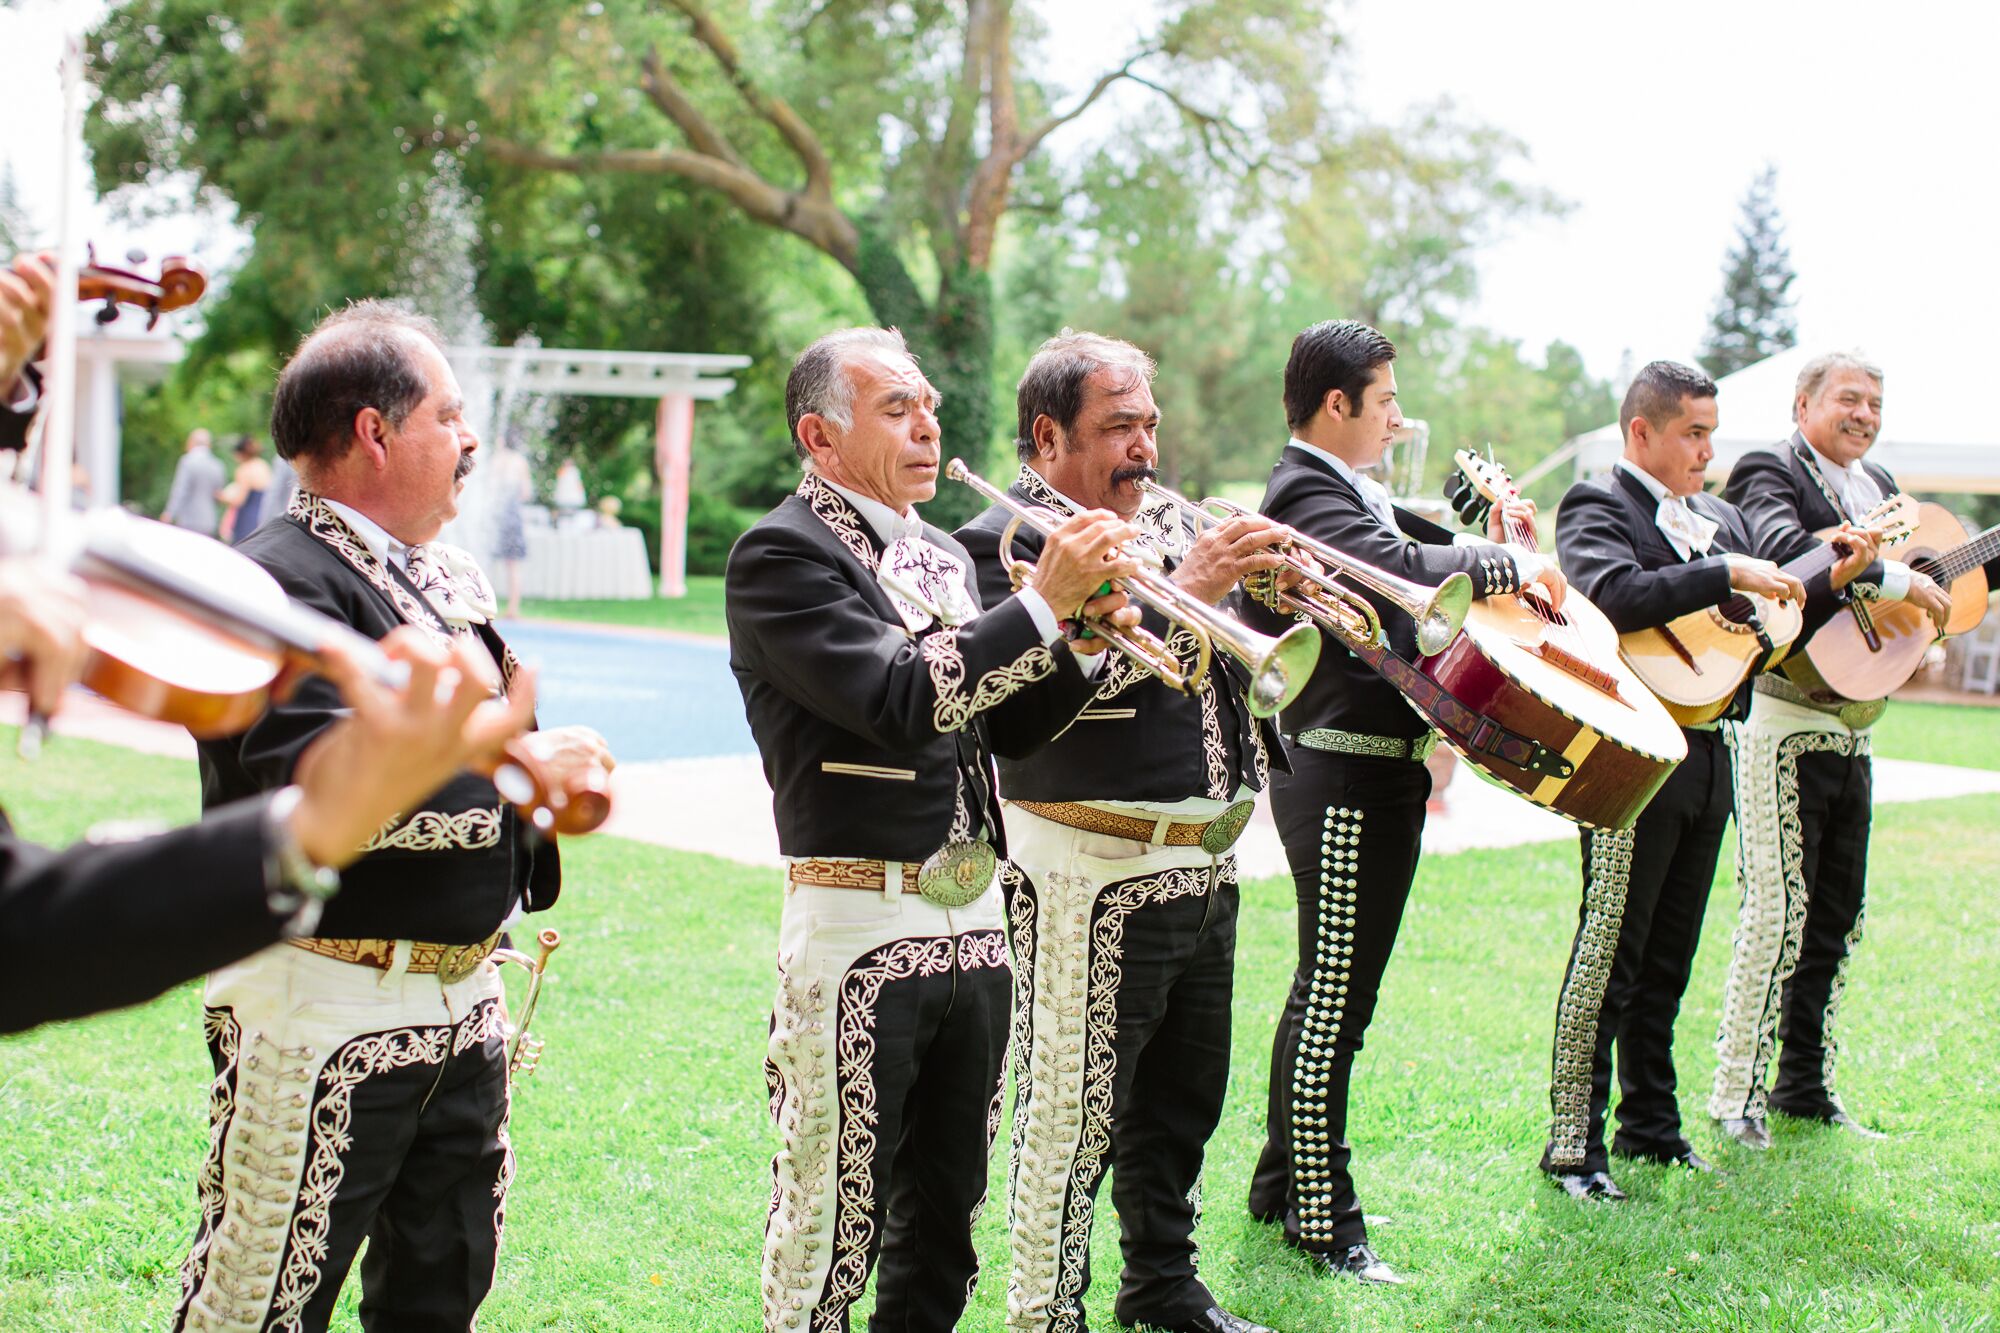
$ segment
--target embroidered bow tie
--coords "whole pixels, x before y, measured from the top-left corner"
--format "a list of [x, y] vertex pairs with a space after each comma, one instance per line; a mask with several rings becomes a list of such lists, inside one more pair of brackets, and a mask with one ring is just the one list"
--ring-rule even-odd
[[965, 624], [978, 614], [967, 588], [967, 569], [955, 556], [919, 536], [903, 535], [891, 542], [881, 555], [877, 573], [878, 580], [890, 595], [907, 626], [913, 630], [926, 628], [934, 621], [950, 626]]
[[485, 622], [497, 616], [497, 602], [483, 573], [469, 555], [458, 548], [444, 543], [430, 543], [406, 547], [405, 558], [407, 571], [411, 580], [442, 616], [456, 628]]
[[1370, 509], [1381, 522], [1393, 531], [1398, 531], [1388, 490], [1382, 483], [1364, 474], [1356, 473], [1355, 478], [1359, 491]]
[[1660, 499], [1656, 512], [1656, 525], [1685, 556], [1708, 551], [1719, 528], [1718, 524], [1694, 512], [1683, 497], [1670, 496]]

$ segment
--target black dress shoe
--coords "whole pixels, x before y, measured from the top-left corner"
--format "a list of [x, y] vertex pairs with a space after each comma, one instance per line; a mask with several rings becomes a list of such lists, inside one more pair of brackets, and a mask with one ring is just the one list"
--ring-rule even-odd
[[1715, 1169], [1690, 1146], [1685, 1143], [1676, 1151], [1625, 1152], [1614, 1147], [1613, 1151], [1615, 1155], [1631, 1160], [1644, 1161], [1666, 1166], [1680, 1166], [1696, 1172], [1709, 1173]]
[[1142, 1322], [1135, 1327], [1141, 1333], [1276, 1333], [1273, 1329], [1214, 1306], [1187, 1320], [1171, 1323]]
[[1628, 1196], [1620, 1189], [1606, 1172], [1599, 1171], [1585, 1174], [1561, 1174], [1554, 1177], [1556, 1183], [1571, 1197], [1580, 1201], [1597, 1199], [1609, 1202], [1625, 1201]]
[[1336, 1252], [1304, 1251], [1305, 1255], [1317, 1272], [1350, 1277], [1360, 1282], [1384, 1285], [1405, 1285], [1407, 1281], [1385, 1262], [1364, 1242]]

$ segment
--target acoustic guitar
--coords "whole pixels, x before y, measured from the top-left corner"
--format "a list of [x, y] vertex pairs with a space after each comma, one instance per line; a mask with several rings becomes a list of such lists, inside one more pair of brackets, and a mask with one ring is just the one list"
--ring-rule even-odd
[[[1458, 700], [1559, 757], [1558, 765], [1516, 766], [1492, 754], [1454, 745], [1483, 774], [1534, 803], [1581, 824], [1613, 831], [1630, 827], [1687, 751], [1681, 728], [1618, 653], [1618, 636], [1603, 613], [1572, 587], [1557, 612], [1537, 590], [1474, 601], [1460, 635], [1442, 652], [1417, 664], [1420, 671]], [[1466, 490], [1493, 504], [1518, 496], [1516, 485], [1501, 464], [1460, 449], [1453, 498], [1463, 511]], [[1530, 524], [1509, 522], [1508, 541], [1535, 551], [1539, 542]]]
[[[1781, 662], [1803, 628], [1803, 607], [1754, 593], [1738, 593], [1720, 604], [1684, 615], [1664, 625], [1620, 634], [1618, 651], [1680, 725], [1689, 726], [1710, 722], [1725, 712], [1745, 678]], [[1906, 540], [1917, 527], [1919, 507], [1913, 498], [1899, 493], [1880, 503], [1863, 521], [1863, 525], [1881, 531], [1885, 545]], [[1805, 583], [1847, 554], [1845, 544], [1833, 540], [1784, 564], [1781, 569]]]
[[1802, 689], [1821, 699], [1875, 700], [1887, 697], [1915, 673], [1932, 642], [1976, 628], [1984, 617], [1990, 590], [1982, 566], [2000, 554], [2000, 524], [1968, 538], [1962, 525], [1942, 505], [1926, 502], [1918, 506], [1918, 520], [1903, 558], [1912, 568], [1933, 578], [1948, 594], [1952, 610], [1941, 636], [1928, 615], [1916, 606], [1901, 602], [1856, 602], [1817, 631], [1782, 668]]

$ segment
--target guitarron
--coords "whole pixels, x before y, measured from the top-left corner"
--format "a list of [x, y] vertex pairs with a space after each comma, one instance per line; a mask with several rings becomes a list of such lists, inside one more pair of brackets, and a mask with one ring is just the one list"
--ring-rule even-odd
[[[1545, 748], [1554, 760], [1522, 766], [1454, 744], [1481, 773], [1535, 803], [1580, 824], [1611, 830], [1628, 829], [1688, 750], [1679, 726], [1618, 653], [1618, 636], [1603, 613], [1571, 587], [1558, 613], [1536, 592], [1487, 598], [1472, 604], [1459, 637], [1440, 654], [1420, 660], [1417, 669], [1465, 705]], [[1454, 455], [1462, 485], [1492, 504], [1516, 497], [1518, 488], [1502, 466], [1465, 449]], [[1508, 540], [1534, 551], [1539, 542], [1530, 525], [1509, 523]]]

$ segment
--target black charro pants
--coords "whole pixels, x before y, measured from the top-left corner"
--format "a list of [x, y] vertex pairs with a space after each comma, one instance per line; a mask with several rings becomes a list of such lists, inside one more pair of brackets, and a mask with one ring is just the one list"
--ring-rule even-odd
[[1719, 731], [1687, 730], [1688, 756], [1669, 777], [1629, 831], [1614, 833], [1585, 829], [1581, 836], [1585, 891], [1558, 1007], [1551, 1082], [1552, 1127], [1541, 1169], [1560, 1174], [1588, 1174], [1608, 1169], [1603, 1137], [1615, 1045], [1621, 1095], [1615, 1148], [1620, 1155], [1666, 1159], [1677, 1157], [1689, 1147], [1681, 1132], [1672, 1049], [1673, 1029], [1688, 982], [1722, 841], [1733, 806], [1730, 759]]
[[1078, 1333], [1085, 1325], [1083, 1299], [1090, 1282], [1089, 1243], [1095, 1202], [1107, 1168], [1120, 1224], [1124, 1268], [1114, 1312], [1122, 1323], [1179, 1324], [1215, 1304], [1196, 1272], [1199, 1189], [1205, 1147], [1220, 1118], [1228, 1081], [1234, 953], [1239, 900], [1233, 859], [1212, 860], [1197, 848], [1160, 846], [1068, 828], [1018, 809], [1009, 812], [1010, 862], [1002, 868], [1016, 968], [1014, 1061], [1017, 1097], [1010, 1168], [1008, 1329], [1013, 1333]]
[[1362, 1210], [1349, 1169], [1347, 1107], [1349, 1083], [1394, 945], [1419, 857], [1430, 778], [1422, 763], [1294, 748], [1291, 774], [1272, 774], [1272, 807], [1294, 876], [1298, 906], [1298, 965], [1274, 1041], [1266, 1142], [1248, 1196], [1251, 1212], [1261, 1218], [1283, 1217], [1287, 1240], [1309, 1251], [1338, 1253], [1367, 1239]]
[[873, 1333], [946, 1333], [958, 1324], [979, 1269], [971, 1228], [985, 1201], [990, 1145], [998, 1126], [1011, 985], [998, 892], [992, 890], [965, 908], [943, 909], [918, 897], [800, 886], [788, 893], [780, 928], [780, 968], [766, 1071], [772, 1112], [781, 1134], [764, 1245], [763, 1295], [766, 1330], [847, 1330], [851, 1306], [875, 1275], [876, 1304], [868, 1326]]

